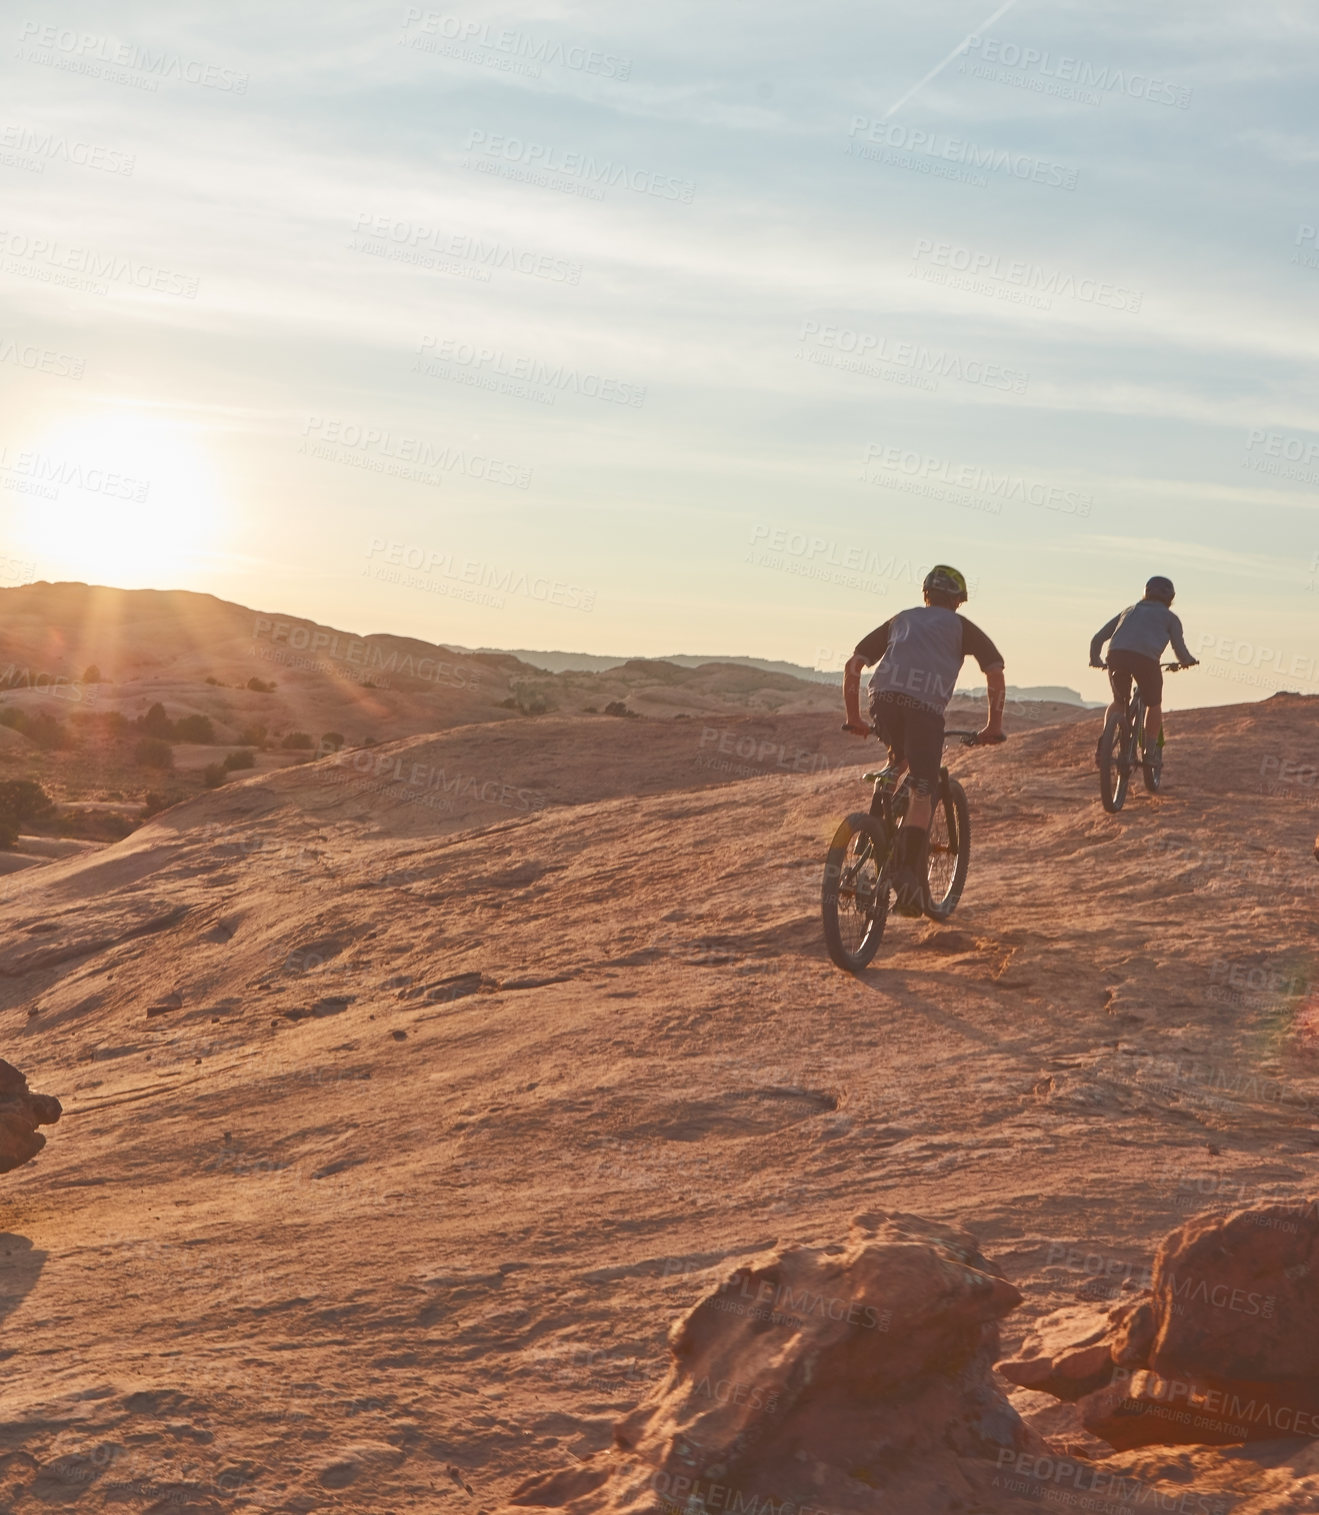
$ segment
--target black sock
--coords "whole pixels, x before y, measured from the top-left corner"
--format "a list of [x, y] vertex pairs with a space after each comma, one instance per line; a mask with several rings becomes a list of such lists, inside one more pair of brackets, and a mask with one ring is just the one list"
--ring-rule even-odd
[[899, 829], [897, 847], [897, 862], [900, 867], [908, 867], [919, 874], [925, 862], [925, 851], [928, 833], [927, 828], [906, 824]]

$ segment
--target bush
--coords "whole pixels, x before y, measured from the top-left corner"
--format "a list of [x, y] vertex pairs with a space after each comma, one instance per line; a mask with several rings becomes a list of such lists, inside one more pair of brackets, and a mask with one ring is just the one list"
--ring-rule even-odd
[[301, 731], [292, 731], [283, 737], [280, 743], [280, 747], [285, 750], [311, 750], [315, 745], [314, 740], [309, 733]]
[[223, 761], [223, 767], [227, 770], [251, 769], [255, 767], [255, 754], [249, 750], [236, 750], [229, 752]]
[[43, 750], [53, 750], [73, 746], [73, 739], [56, 718], [44, 711], [31, 715], [21, 710], [5, 708], [0, 710], [0, 723], [17, 731]]
[[139, 717], [137, 723], [141, 730], [149, 736], [166, 739], [173, 735], [173, 724], [169, 719], [162, 703], [156, 702], [151, 706], [143, 717]]
[[191, 714], [181, 718], [174, 723], [173, 735], [175, 740], [197, 744], [211, 745], [215, 743], [215, 734], [213, 724], [208, 716], [201, 714]]
[[134, 751], [135, 760], [140, 766], [164, 769], [172, 769], [174, 765], [172, 748], [168, 742], [159, 737], [145, 737], [138, 742]]
[[104, 681], [98, 666], [94, 664], [90, 664], [83, 672], [81, 680], [82, 684], [99, 684]]
[[216, 788], [221, 786], [228, 776], [228, 769], [221, 763], [210, 763], [203, 769], [203, 778], [205, 786], [209, 788]]
[[217, 687], [225, 687], [222, 682], [213, 676], [207, 676], [205, 682], [209, 685]]
[[546, 690], [538, 686], [518, 683], [513, 686], [513, 701], [503, 703], [519, 710], [523, 715], [532, 716], [548, 713], [554, 708]]
[[337, 752], [342, 749], [345, 739], [342, 733], [334, 732], [324, 732], [321, 737], [321, 750], [326, 752], [333, 751]]
[[49, 819], [55, 812], [55, 804], [40, 784], [31, 778], [0, 783], [0, 848], [11, 849], [18, 840], [21, 825], [24, 821]]
[[254, 676], [247, 681], [246, 688], [251, 691], [266, 694], [273, 693], [276, 688], [275, 681], [265, 682]]
[[143, 811], [143, 819], [147, 819], [169, 807], [173, 802], [170, 798], [157, 791], [151, 790], [145, 795]]
[[238, 741], [243, 746], [263, 749], [266, 745], [268, 740], [268, 728], [263, 725], [251, 725], [243, 729], [239, 734]]
[[610, 716], [636, 718], [636, 713], [630, 710], [623, 701], [611, 701], [605, 706], [604, 713]]

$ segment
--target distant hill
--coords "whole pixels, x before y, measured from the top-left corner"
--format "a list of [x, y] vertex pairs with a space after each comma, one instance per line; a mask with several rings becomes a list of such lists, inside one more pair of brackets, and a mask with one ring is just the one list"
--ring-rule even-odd
[[688, 669], [718, 664], [740, 666], [801, 679], [832, 684], [841, 684], [842, 672], [815, 669], [789, 662], [754, 658], [741, 655], [665, 655], [660, 658], [643, 658], [637, 655], [600, 655], [574, 652], [455, 647], [454, 650], [472, 654], [488, 654], [500, 652], [547, 672], [604, 672], [630, 663], [661, 662]]
[[[789, 662], [755, 658], [742, 655], [666, 655], [658, 659], [545, 650], [480, 648], [466, 648], [454, 646], [454, 650], [468, 654], [502, 654], [548, 672], [604, 672], [630, 664], [659, 662], [690, 669], [713, 665], [741, 666], [809, 681], [841, 685], [842, 670], [821, 670]], [[1079, 692], [1063, 686], [1008, 686], [1008, 698], [1017, 701], [1040, 701], [1075, 705], [1088, 708], [1104, 702], [1085, 701]], [[983, 695], [983, 688], [973, 687], [956, 690], [959, 697], [973, 698]]]

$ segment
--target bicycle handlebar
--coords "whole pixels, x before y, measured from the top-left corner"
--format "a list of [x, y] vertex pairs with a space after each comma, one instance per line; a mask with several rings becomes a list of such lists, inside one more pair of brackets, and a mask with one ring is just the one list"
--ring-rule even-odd
[[[1199, 659], [1189, 663], [1174, 662], [1161, 664], [1164, 671], [1171, 672], [1182, 671], [1199, 665]], [[1106, 671], [1109, 667], [1108, 661], [1101, 660], [1090, 666]]]

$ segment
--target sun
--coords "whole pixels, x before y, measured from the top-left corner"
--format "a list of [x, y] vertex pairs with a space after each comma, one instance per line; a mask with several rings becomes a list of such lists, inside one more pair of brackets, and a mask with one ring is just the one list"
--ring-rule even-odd
[[129, 588], [176, 588], [195, 576], [196, 561], [209, 555], [224, 510], [219, 480], [197, 427], [139, 409], [120, 406], [108, 411], [65, 418], [50, 425], [24, 446], [7, 446], [0, 460], [0, 497], [8, 520], [7, 539], [34, 561], [39, 577], [53, 580], [70, 579]]

